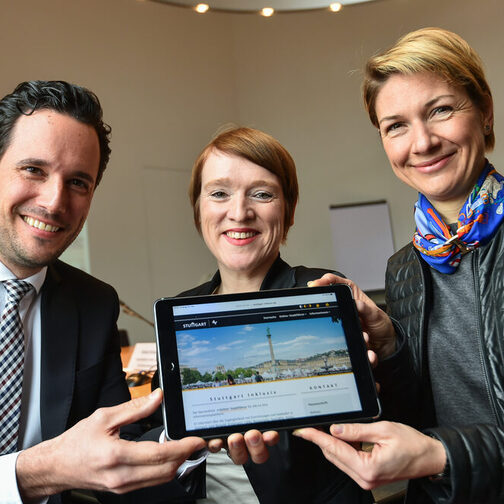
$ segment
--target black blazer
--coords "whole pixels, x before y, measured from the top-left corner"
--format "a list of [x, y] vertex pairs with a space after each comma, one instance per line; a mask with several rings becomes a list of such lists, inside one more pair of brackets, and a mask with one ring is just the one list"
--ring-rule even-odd
[[[266, 463], [256, 464], [249, 460], [244, 466], [245, 470], [261, 504], [353, 504], [374, 502], [370, 493], [363, 490], [347, 476], [326, 460], [321, 451], [316, 445], [292, 436], [290, 431], [281, 431], [279, 444], [269, 449], [270, 457]], [[330, 270], [300, 266], [291, 267], [279, 257], [268, 272], [259, 290], [268, 290], [306, 286], [307, 282], [319, 278]], [[218, 271], [210, 281], [179, 295], [184, 296], [211, 294], [220, 283], [220, 276]]]
[[[94, 412], [98, 408], [116, 405], [131, 399], [124, 377], [120, 355], [119, 336], [116, 323], [119, 312], [119, 303], [117, 294], [111, 286], [59, 260], [48, 267], [47, 276], [41, 291], [41, 374], [40, 407], [42, 439], [46, 440], [59, 435], [76, 423]], [[197, 490], [202, 493], [199, 483], [193, 484], [194, 477], [185, 478], [183, 485], [176, 481], [163, 485], [130, 493], [119, 497], [111, 494], [101, 495], [100, 500], [107, 501], [133, 503], [175, 502], [178, 496], [194, 495]], [[139, 426], [133, 425], [121, 429], [121, 436], [130, 439], [159, 439], [160, 429], [148, 432], [140, 438], [141, 430]], [[69, 493], [52, 496], [49, 500], [50, 504], [70, 501]]]
[[88, 416], [100, 407], [115, 405], [130, 399], [121, 364], [119, 338], [116, 323], [119, 312], [119, 306], [117, 294], [112, 287], [65, 263], [58, 261], [48, 268], [47, 276], [41, 292], [41, 423], [43, 440], [57, 436], [80, 420]]
[[[117, 295], [112, 287], [71, 266], [59, 261], [48, 267], [47, 276], [41, 291], [41, 373], [40, 410], [42, 439], [46, 440], [59, 435], [99, 407], [116, 405], [130, 398], [121, 365], [119, 339], [116, 323], [119, 311], [119, 305]], [[55, 495], [48, 500], [51, 504], [61, 502], [62, 495]]]

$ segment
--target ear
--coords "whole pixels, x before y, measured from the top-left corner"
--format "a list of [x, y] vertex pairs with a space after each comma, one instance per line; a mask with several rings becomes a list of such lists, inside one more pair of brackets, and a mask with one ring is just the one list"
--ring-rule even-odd
[[481, 111], [483, 123], [484, 134], [486, 135], [490, 134], [493, 130], [494, 117], [493, 110], [493, 101], [492, 97], [487, 95], [482, 102]]
[[296, 201], [293, 207], [291, 220], [290, 225], [291, 228], [294, 224], [294, 220], [295, 212], [297, 205], [298, 201]]
[[293, 225], [294, 223], [294, 219], [295, 211], [297, 204], [297, 200], [296, 203], [294, 205], [290, 222], [288, 229], [284, 229], [284, 235], [282, 239], [281, 244], [285, 244], [287, 240], [287, 234], [290, 229]]

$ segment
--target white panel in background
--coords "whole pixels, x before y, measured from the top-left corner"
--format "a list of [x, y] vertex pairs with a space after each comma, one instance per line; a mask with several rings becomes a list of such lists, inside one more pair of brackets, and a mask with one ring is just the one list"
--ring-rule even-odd
[[125, 370], [134, 372], [143, 371], [151, 371], [157, 369], [156, 350], [156, 342], [142, 342], [135, 344], [133, 352]]
[[368, 291], [383, 290], [385, 286], [385, 275], [387, 260], [394, 252], [394, 246], [388, 206], [385, 200], [372, 202], [333, 206], [330, 207], [330, 216], [334, 263], [334, 268], [357, 283], [361, 289]]
[[84, 271], [90, 273], [90, 261], [89, 246], [87, 222], [83, 227], [80, 233], [74, 241], [63, 253], [60, 257], [61, 260]]

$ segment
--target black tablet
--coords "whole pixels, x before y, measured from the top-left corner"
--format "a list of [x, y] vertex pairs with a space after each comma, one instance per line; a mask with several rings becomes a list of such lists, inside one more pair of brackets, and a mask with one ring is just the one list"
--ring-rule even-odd
[[164, 393], [163, 413], [166, 431], [170, 438], [177, 439], [190, 435], [207, 438], [220, 437], [254, 428], [263, 431], [319, 425], [337, 422], [376, 419], [381, 412], [355, 305], [349, 286], [342, 284], [325, 287], [287, 289], [225, 295], [167, 298], [156, 301], [154, 306], [160, 382]]

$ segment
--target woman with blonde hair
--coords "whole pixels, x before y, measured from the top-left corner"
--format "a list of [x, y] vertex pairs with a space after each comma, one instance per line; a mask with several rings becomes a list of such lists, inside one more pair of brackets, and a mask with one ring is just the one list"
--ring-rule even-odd
[[[383, 146], [396, 177], [418, 191], [415, 213], [416, 230], [412, 241], [389, 259], [386, 277], [386, 303], [394, 324], [353, 285], [355, 296], [363, 300], [359, 305], [362, 318], [380, 362], [377, 372], [386, 417], [414, 426], [424, 433], [401, 423], [381, 422], [370, 425], [332, 425], [331, 436], [306, 428], [296, 434], [319, 444], [328, 459], [366, 488], [401, 479], [411, 479], [406, 502], [469, 503], [504, 503], [504, 231], [504, 179], [484, 156], [494, 145], [492, 96], [478, 55], [460, 35], [438, 28], [426, 28], [405, 35], [391, 48], [367, 62], [363, 90], [365, 105], [372, 123], [379, 130]], [[368, 441], [375, 444], [370, 453], [357, 450], [351, 442]], [[335, 281], [335, 276], [326, 275], [321, 282]]]

